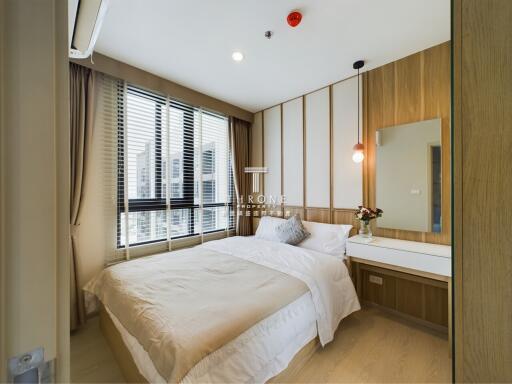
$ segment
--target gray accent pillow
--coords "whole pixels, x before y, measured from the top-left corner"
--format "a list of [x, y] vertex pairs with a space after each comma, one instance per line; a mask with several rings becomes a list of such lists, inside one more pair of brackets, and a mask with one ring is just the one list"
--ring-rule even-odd
[[297, 245], [309, 236], [310, 236], [310, 233], [306, 231], [298, 214], [296, 214], [288, 219], [283, 223], [276, 227], [275, 232], [280, 241], [292, 245]]

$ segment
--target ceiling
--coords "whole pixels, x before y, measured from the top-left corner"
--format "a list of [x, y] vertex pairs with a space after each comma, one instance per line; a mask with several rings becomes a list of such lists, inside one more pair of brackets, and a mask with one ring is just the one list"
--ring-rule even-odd
[[[359, 58], [367, 62], [363, 70], [374, 68], [450, 39], [450, 0], [202, 0], [111, 0], [95, 50], [106, 55], [250, 111], [255, 112], [309, 92], [353, 75], [352, 63]], [[302, 23], [296, 28], [289, 27], [286, 22], [287, 13], [297, 9], [303, 13]], [[246, 58], [238, 64], [230, 56], [236, 50], [241, 51]], [[270, 41], [264, 37], [265, 30], [271, 30], [274, 34]]]

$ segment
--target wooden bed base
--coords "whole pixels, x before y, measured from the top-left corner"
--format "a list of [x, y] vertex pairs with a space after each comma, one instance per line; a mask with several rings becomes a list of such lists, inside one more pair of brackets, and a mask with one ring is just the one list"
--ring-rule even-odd
[[120, 333], [114, 324], [110, 316], [102, 305], [100, 309], [100, 328], [111, 349], [115, 359], [118, 364], [123, 375], [127, 383], [147, 383], [147, 380], [140, 373], [131, 354], [125, 344]]
[[[147, 380], [140, 373], [131, 354], [125, 344], [120, 333], [114, 324], [111, 318], [103, 306], [100, 307], [100, 328], [111, 349], [116, 360], [127, 383], [147, 383]], [[320, 345], [319, 341], [317, 337], [302, 348], [295, 356], [286, 369], [276, 376], [268, 381], [270, 383], [275, 383], [291, 381], [293, 378], [318, 349]]]

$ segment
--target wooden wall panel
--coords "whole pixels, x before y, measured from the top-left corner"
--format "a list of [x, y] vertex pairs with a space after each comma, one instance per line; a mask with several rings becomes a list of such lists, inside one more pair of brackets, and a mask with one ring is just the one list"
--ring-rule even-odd
[[[363, 264], [355, 263], [356, 279], [358, 290], [363, 300], [370, 303], [385, 307], [400, 314], [441, 331], [446, 332], [448, 323], [448, 283], [414, 275]], [[382, 285], [370, 281], [370, 276], [382, 277]]]
[[[452, 136], [453, 172], [452, 180], [453, 188], [452, 206], [454, 218], [462, 218], [462, 131], [461, 126], [462, 120], [461, 79], [462, 17], [462, 2], [458, 0], [453, 0], [452, 5], [452, 76], [453, 88], [452, 86], [453, 109], [452, 114], [453, 132]], [[453, 240], [452, 257], [453, 278], [452, 283], [452, 323], [454, 367], [452, 378], [454, 382], [462, 382], [464, 374], [464, 352], [463, 347], [464, 343], [463, 324], [463, 279], [462, 246], [462, 224], [456, 226], [452, 226], [453, 230], [452, 236]]]
[[450, 228], [451, 206], [450, 187], [451, 183], [450, 166], [450, 43], [447, 42], [370, 71], [364, 73], [364, 140], [366, 151], [363, 179], [364, 204], [375, 208], [376, 195], [375, 178], [375, 133], [377, 129], [439, 117], [442, 121], [442, 233], [430, 233], [378, 228], [373, 223], [375, 235], [416, 241], [446, 244], [451, 244], [451, 232]]
[[350, 237], [358, 233], [359, 227], [359, 221], [355, 219], [354, 210], [350, 209], [334, 209], [332, 212], [332, 224], [349, 224], [353, 226], [353, 227], [350, 233]]
[[[362, 289], [362, 296], [363, 300], [389, 308], [394, 309], [396, 308], [396, 279], [388, 275], [380, 273], [377, 271], [373, 271], [363, 270], [361, 274], [363, 280]], [[382, 285], [370, 282], [370, 276], [375, 276], [382, 279]]]
[[[441, 236], [444, 243], [449, 244], [448, 239], [451, 243], [451, 164], [451, 96], [450, 92], [446, 90], [446, 84], [450, 84], [451, 80], [449, 70], [440, 71], [439, 68], [445, 68], [451, 61], [450, 49], [444, 49], [442, 45], [423, 52], [423, 71], [424, 119], [426, 120], [437, 117], [441, 117], [441, 143], [447, 148], [442, 150], [442, 213], [443, 217], [442, 226], [449, 231], [443, 230]], [[426, 233], [425, 240], [432, 243], [436, 242], [440, 235], [433, 233]]]
[[[394, 125], [402, 124], [415, 121], [422, 120], [422, 112], [424, 109], [424, 102], [422, 85], [423, 71], [422, 72], [423, 51], [394, 62], [392, 66], [394, 73]], [[448, 64], [445, 69], [449, 71]], [[383, 70], [388, 70], [385, 66]]]
[[425, 305], [424, 312], [425, 320], [437, 324], [448, 327], [448, 293], [446, 288], [424, 285], [424, 295]]
[[423, 316], [423, 307], [421, 298], [423, 293], [423, 285], [418, 282], [402, 279], [396, 279], [396, 309], [401, 312], [406, 313], [412, 316], [420, 318]]
[[454, 148], [454, 211], [456, 215], [454, 223], [455, 292], [455, 379], [459, 382], [512, 382], [512, 276], [512, 174], [511, 170], [512, 158], [512, 23], [512, 2], [508, 0], [454, 0]]
[[284, 209], [284, 216], [285, 218], [290, 217], [298, 213], [302, 220], [306, 220], [304, 213], [305, 211], [303, 207], [301, 206], [291, 206], [285, 205], [283, 211]]
[[[445, 244], [450, 244], [450, 60], [450, 48], [448, 42], [370, 71], [364, 74], [362, 91], [363, 141], [367, 150], [362, 172], [363, 204], [375, 206], [375, 129], [438, 117], [442, 118], [443, 200], [443, 232], [439, 234], [377, 228], [373, 234], [380, 236]], [[355, 78], [350, 78], [304, 96], [265, 110], [264, 116], [282, 110], [280, 145], [282, 152], [268, 154], [261, 150], [262, 143], [269, 146], [270, 139], [264, 134], [271, 129], [263, 124], [262, 141], [256, 132], [251, 149], [257, 154], [252, 157], [257, 162], [259, 151], [267, 166], [267, 156], [275, 158], [275, 162], [281, 161], [281, 174], [279, 178], [282, 190], [286, 194], [289, 185], [286, 180], [295, 170], [289, 171], [287, 152], [287, 110], [291, 103], [302, 103], [303, 147], [297, 144], [303, 160], [302, 174], [303, 182], [303, 213], [307, 220], [319, 219], [323, 222], [357, 225], [352, 216], [352, 197], [341, 196], [349, 184], [340, 182], [346, 176], [340, 165], [346, 163], [348, 159], [340, 157], [340, 151], [345, 152], [351, 164], [352, 148], [356, 133], [347, 127], [354, 119], [350, 111], [356, 108], [355, 99], [350, 98], [349, 93], [356, 93]], [[288, 204], [296, 208], [299, 202], [294, 200]], [[275, 178], [271, 175], [266, 175], [266, 182]], [[267, 188], [276, 189], [272, 185], [277, 184], [277, 179]], [[346, 138], [351, 131], [354, 135], [353, 139]], [[301, 117], [296, 115], [294, 120], [300, 121]]]
[[306, 208], [306, 220], [309, 221], [324, 223], [330, 223], [331, 217], [330, 209], [328, 208], [308, 208], [310, 207]]

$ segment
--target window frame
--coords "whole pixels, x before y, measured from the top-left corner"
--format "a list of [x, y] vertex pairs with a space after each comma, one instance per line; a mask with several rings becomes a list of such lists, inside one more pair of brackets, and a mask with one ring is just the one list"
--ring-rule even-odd
[[[162, 191], [163, 180], [162, 167], [164, 156], [162, 156], [162, 108], [167, 106], [166, 100], [163, 96], [127, 83], [126, 92], [155, 102], [155, 191], [155, 198], [145, 199], [128, 199], [128, 212], [167, 211], [167, 201], [165, 197], [165, 191]], [[183, 189], [181, 198], [172, 198], [172, 168], [170, 169], [171, 179], [165, 181], [170, 184], [171, 195], [170, 202], [170, 211], [184, 209], [188, 209], [189, 213], [188, 226], [188, 235], [171, 236], [170, 240], [185, 238], [200, 235], [195, 229], [195, 211], [200, 208], [229, 207], [229, 212], [233, 211], [233, 179], [230, 156], [228, 163], [228, 190], [227, 203], [203, 203], [202, 205], [194, 203], [194, 156], [186, 160], [184, 155], [180, 162], [183, 169]], [[117, 151], [118, 155], [117, 170], [117, 238], [116, 243], [118, 249], [155, 243], [169, 240], [168, 239], [164, 238], [125, 244], [121, 244], [121, 216], [125, 211], [124, 197], [125, 189], [124, 181], [125, 131], [125, 123], [124, 114], [127, 114], [125, 99], [128, 95], [124, 93], [124, 87], [118, 87]], [[185, 114], [183, 121], [183, 152], [189, 151], [194, 154], [194, 113], [198, 108], [169, 99], [169, 108], [176, 108], [182, 110]], [[227, 230], [234, 230], [234, 223], [228, 212], [227, 223]], [[219, 230], [203, 231], [203, 234], [216, 233], [226, 231], [226, 229], [217, 229]], [[203, 110], [201, 113], [208, 113], [215, 117], [220, 116]], [[172, 167], [172, 160], [167, 166]], [[229, 155], [232, 152], [228, 148]]]

